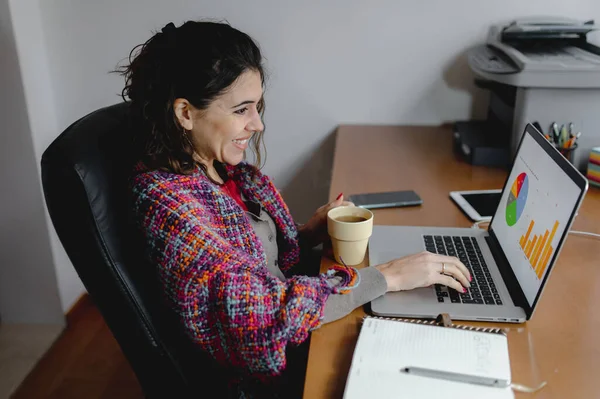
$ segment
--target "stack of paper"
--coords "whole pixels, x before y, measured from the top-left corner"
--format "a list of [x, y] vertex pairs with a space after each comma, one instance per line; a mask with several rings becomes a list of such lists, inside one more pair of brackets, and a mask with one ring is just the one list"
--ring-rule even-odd
[[587, 177], [591, 185], [600, 186], [600, 147], [596, 147], [591, 150], [587, 171]]

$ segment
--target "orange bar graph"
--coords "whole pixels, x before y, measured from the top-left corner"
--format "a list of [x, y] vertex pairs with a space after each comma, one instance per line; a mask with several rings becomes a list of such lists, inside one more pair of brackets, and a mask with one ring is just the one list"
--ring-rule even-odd
[[[558, 227], [559, 223], [558, 221], [555, 221], [552, 231], [550, 234], [547, 244], [548, 250], [549, 250], [545, 257], [545, 258], [549, 258], [551, 252], [553, 252], [549, 249], [551, 248], [550, 244], [552, 241]], [[547, 266], [548, 260], [549, 259], [545, 259], [541, 264], [537, 265], [536, 269], [536, 273], [540, 279], [543, 274]]]
[[533, 240], [526, 254], [529, 259], [531, 256], [532, 251], [534, 248], [536, 244], [538, 237], [537, 235], [534, 235]]
[[530, 239], [526, 246], [524, 251], [526, 255], [528, 253], [533, 244], [533, 241], [531, 240]]
[[529, 257], [530, 261], [533, 267], [534, 262], [532, 261], [534, 260], [542, 245], [542, 235], [538, 236], [538, 240], [536, 246], [535, 246], [530, 258]]
[[545, 271], [546, 266], [553, 251], [553, 247], [552, 246], [548, 246], [546, 252], [545, 250], [546, 253], [542, 262], [543, 267], [537, 272], [537, 275], [539, 279], [541, 279], [544, 271]]
[[538, 265], [539, 259], [544, 249], [545, 250], [546, 249], [544, 245], [545, 245], [547, 239], [549, 234], [548, 230], [546, 230], [543, 237], [541, 242], [538, 246], [538, 249], [534, 254], [532, 261], [532, 266], [536, 269]]
[[529, 225], [526, 235], [522, 236], [520, 242], [522, 249], [525, 249], [527, 241], [534, 225], [534, 221], [532, 220]]
[[534, 235], [532, 239], [528, 239], [535, 224], [533, 220], [532, 220], [529, 225], [527, 233], [520, 238], [519, 243], [530, 263], [533, 270], [539, 279], [541, 279], [547, 267], [551, 255], [553, 251], [551, 244], [560, 222], [556, 221], [555, 222], [551, 232], [546, 230], [543, 235]]

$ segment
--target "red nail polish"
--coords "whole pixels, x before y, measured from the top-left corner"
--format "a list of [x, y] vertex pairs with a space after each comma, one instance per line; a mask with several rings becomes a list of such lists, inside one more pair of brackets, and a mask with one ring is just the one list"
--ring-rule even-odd
[[466, 288], [463, 287], [462, 289], [462, 293], [466, 293]]
[[339, 200], [341, 197], [342, 199], [343, 193], [340, 193], [337, 197], [336, 200]]
[[472, 276], [469, 276], [469, 280], [471, 283], [472, 279]]

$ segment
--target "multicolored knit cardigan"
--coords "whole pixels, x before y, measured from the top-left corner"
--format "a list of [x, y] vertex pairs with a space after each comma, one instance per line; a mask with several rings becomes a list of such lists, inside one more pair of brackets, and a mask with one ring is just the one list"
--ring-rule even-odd
[[[250, 376], [262, 378], [279, 375], [286, 367], [285, 349], [288, 344], [299, 344], [307, 338], [310, 331], [320, 326], [326, 299], [333, 293], [345, 293], [356, 281], [356, 270], [337, 267], [317, 277], [292, 276], [284, 283], [269, 272], [261, 243], [241, 207], [217, 185], [210, 181], [199, 168], [193, 175], [182, 175], [159, 171], [138, 171], [133, 180], [134, 210], [146, 239], [150, 258], [159, 268], [159, 274], [168, 299], [173, 306], [191, 339], [220, 363]], [[287, 207], [272, 181], [249, 164], [243, 162], [235, 167], [227, 167], [228, 177], [233, 179], [247, 199], [258, 202], [273, 219], [278, 230], [279, 266], [289, 277], [291, 269], [299, 262], [298, 232]], [[333, 273], [343, 276], [344, 284], [337, 286], [331, 282]]]

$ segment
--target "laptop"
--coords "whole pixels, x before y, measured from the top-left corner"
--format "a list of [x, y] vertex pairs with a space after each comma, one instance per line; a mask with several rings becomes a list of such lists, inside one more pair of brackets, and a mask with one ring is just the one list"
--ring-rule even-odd
[[487, 229], [404, 226], [375, 226], [369, 244], [369, 265], [376, 265], [408, 255], [426, 251], [457, 257], [467, 266], [474, 280], [465, 294], [441, 285], [385, 294], [371, 302], [372, 313], [379, 316], [394, 317], [435, 318], [441, 313], [448, 313], [452, 319], [522, 323], [531, 318], [572, 224], [588, 188], [587, 179], [555, 149], [538, 130], [528, 123], [522, 136], [509, 174], [503, 189], [500, 202]]

